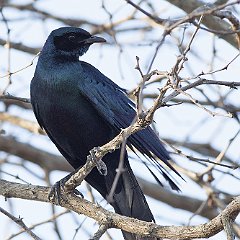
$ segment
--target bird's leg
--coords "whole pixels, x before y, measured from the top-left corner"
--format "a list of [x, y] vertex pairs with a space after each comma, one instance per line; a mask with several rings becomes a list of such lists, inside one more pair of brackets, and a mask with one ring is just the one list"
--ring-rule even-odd
[[[63, 178], [59, 181], [55, 183], [52, 187], [48, 196], [49, 201], [53, 202], [59, 205], [60, 205], [61, 200], [67, 201], [66, 194], [69, 193], [65, 188], [65, 184], [75, 173], [79, 171], [79, 170], [82, 166], [80, 167]], [[90, 151], [90, 156], [89, 154], [90, 159], [96, 163], [96, 166], [100, 174], [106, 176], [107, 174], [107, 167], [105, 163], [100, 159], [96, 157], [96, 152], [99, 151], [99, 147], [96, 147], [91, 150]], [[79, 195], [83, 198], [83, 195], [76, 189], [74, 189], [73, 192], [74, 194]]]
[[107, 174], [107, 167], [105, 163], [104, 164], [103, 160], [96, 157], [96, 152], [99, 151], [100, 148], [98, 147], [94, 147], [91, 151], [90, 149], [90, 154], [91, 160], [93, 160], [96, 164], [96, 166], [100, 174], [106, 176]]
[[[50, 192], [48, 196], [49, 201], [50, 201], [59, 205], [60, 205], [61, 200], [62, 200], [66, 201], [67, 199], [65, 194], [63, 193], [67, 193], [64, 188], [65, 184], [70, 178], [70, 177], [78, 171], [78, 169], [77, 169], [66, 176], [59, 181], [56, 182], [51, 188]], [[74, 194], [79, 195], [83, 198], [84, 198], [83, 194], [76, 189], [74, 189], [73, 192]]]

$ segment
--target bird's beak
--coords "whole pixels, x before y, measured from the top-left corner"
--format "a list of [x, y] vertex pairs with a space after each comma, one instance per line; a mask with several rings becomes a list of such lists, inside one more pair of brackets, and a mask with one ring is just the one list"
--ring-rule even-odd
[[91, 37], [85, 40], [84, 39], [84, 43], [89, 44], [97, 43], [106, 42], [106, 40], [104, 38], [96, 36], [91, 36]]

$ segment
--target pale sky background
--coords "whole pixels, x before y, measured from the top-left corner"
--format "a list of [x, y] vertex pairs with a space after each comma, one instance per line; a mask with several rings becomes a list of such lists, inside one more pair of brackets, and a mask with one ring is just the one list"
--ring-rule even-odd
[[[159, 135], [163, 137], [170, 137], [183, 141], [190, 135], [189, 141], [210, 142], [219, 149], [223, 148], [239, 129], [239, 125], [234, 120], [223, 117], [212, 117], [203, 110], [184, 105], [168, 108], [163, 108], [156, 113], [155, 118]], [[122, 34], [118, 40], [130, 44], [125, 48], [119, 59], [119, 48], [114, 45], [94, 45], [82, 59], [92, 64], [115, 82], [128, 90], [133, 89], [140, 80], [139, 74], [134, 68], [136, 63], [135, 56], [139, 56], [143, 68], [146, 67], [155, 49], [154, 47], [131, 47], [132, 43], [140, 42], [143, 37], [139, 34], [135, 34], [131, 37], [127, 34]], [[34, 20], [34, 15], [27, 12], [19, 14], [16, 10], [5, 9], [4, 13], [7, 18], [16, 18], [25, 15], [28, 19], [10, 22], [11, 34], [11, 39], [16, 42], [21, 42], [34, 47], [42, 47], [49, 33], [54, 29], [62, 26], [59, 22], [51, 20], [45, 22]], [[86, 1], [65, 0], [43, 0], [37, 2], [36, 6], [56, 15], [64, 17], [81, 18], [96, 22], [106, 23], [109, 18], [101, 7], [101, 1], [90, 0]], [[6, 201], [0, 196], [0, 205], [7, 210], [13, 205], [13, 215], [22, 217], [28, 226], [50, 217], [50, 204], [34, 202], [16, 199]], [[182, 223], [187, 223], [192, 214], [184, 211], [174, 209], [147, 197], [150, 207], [159, 225], [178, 225]], [[209, 70], [209, 66], [204, 65], [204, 61], [210, 63], [212, 35], [201, 31], [192, 47], [201, 58], [189, 55], [189, 61], [195, 74]], [[59, 154], [56, 148], [45, 136], [34, 136], [28, 132], [4, 123], [3, 127], [7, 134], [16, 136], [18, 140], [30, 143], [54, 153]], [[22, 97], [29, 97], [29, 85], [34, 72], [37, 60], [35, 60], [34, 65], [13, 76], [13, 84], [8, 89], [9, 93]], [[170, 45], [162, 47], [152, 67], [167, 72], [175, 63], [178, 52], [173, 39], [169, 37]], [[219, 69], [236, 56], [238, 51], [223, 41], [218, 41], [217, 46], [217, 59], [214, 65], [215, 69]], [[58, 219], [63, 227], [62, 232], [64, 239], [69, 240], [73, 237], [76, 229], [85, 217], [74, 214], [74, 219], [69, 214]], [[133, 8], [121, 0], [111, 0], [105, 1], [107, 7], [110, 12], [118, 11], [113, 21], [123, 18]], [[24, 54], [16, 50], [11, 50], [11, 70], [15, 71], [29, 64], [35, 56], [28, 54]], [[205, 199], [206, 195], [197, 185], [185, 178], [186, 182], [179, 180], [179, 184], [183, 194]], [[215, 75], [219, 80], [234, 81], [239, 81], [240, 70], [239, 72], [240, 58], [232, 63], [228, 70]], [[4, 239], [12, 233], [18, 232], [18, 227], [4, 216], [0, 214], [0, 239]], [[45, 185], [45, 183], [15, 166], [7, 166], [3, 170], [20, 177], [33, 184]], [[165, 10], [160, 12], [162, 18], [183, 16], [183, 12], [161, 0], [158, 8]], [[221, 188], [234, 194], [239, 194], [239, 183], [226, 181], [220, 174], [216, 174], [216, 185], [221, 184]], [[58, 240], [51, 230], [53, 224], [45, 224], [33, 231], [43, 239]], [[6, 74], [7, 62], [7, 50], [0, 46], [0, 75]], [[239, 162], [240, 156], [239, 146], [240, 138], [238, 137], [228, 151], [228, 155]], [[150, 176], [146, 169], [138, 164], [136, 160], [132, 160], [132, 165], [136, 175], [143, 176], [151, 180]], [[33, 114], [29, 112], [23, 112], [16, 108], [11, 108], [10, 113], [34, 120]], [[91, 219], [87, 219], [83, 224], [91, 233], [97, 226]], [[55, 171], [52, 175], [52, 183], [61, 179], [67, 173]], [[40, 168], [33, 164], [27, 163], [30, 169], [40, 175], [44, 174]], [[198, 224], [206, 222], [206, 218], [194, 217], [190, 224]], [[239, 102], [240, 96], [239, 91], [235, 91], [231, 96], [232, 102]], [[119, 230], [111, 230], [114, 234], [114, 240], [123, 239]], [[3, 38], [6, 34], [5, 26], [0, 22], [0, 37]], [[27, 233], [13, 239], [19, 240], [31, 239]], [[87, 235], [80, 231], [75, 239], [87, 239]], [[161, 36], [162, 30], [159, 26], [155, 32], [157, 40]], [[223, 232], [210, 239], [226, 239]], [[17, 180], [2, 173], [1, 177], [13, 181]], [[200, 166], [185, 160], [188, 165], [193, 168]], [[1, 89], [6, 83], [6, 79], [1, 79], [0, 84]], [[153, 86], [145, 91], [158, 92]], [[84, 194], [86, 189], [80, 185], [79, 190]], [[186, 68], [182, 75], [189, 76], [189, 72]], [[28, 1], [19, 0], [15, 3], [27, 3]], [[113, 40], [108, 36], [101, 35], [109, 41]], [[209, 120], [200, 127], [199, 122]], [[151, 106], [151, 102], [147, 101], [145, 106]], [[193, 96], [198, 97], [197, 92], [192, 92]], [[175, 158], [179, 161], [185, 161], [181, 158]], [[7, 155], [0, 154], [1, 159]], [[58, 212], [65, 211], [59, 207]], [[12, 157], [13, 162], [19, 160]], [[224, 87], [219, 90], [225, 92]], [[157, 1], [153, 1], [157, 7]], [[107, 208], [111, 209], [108, 204]]]

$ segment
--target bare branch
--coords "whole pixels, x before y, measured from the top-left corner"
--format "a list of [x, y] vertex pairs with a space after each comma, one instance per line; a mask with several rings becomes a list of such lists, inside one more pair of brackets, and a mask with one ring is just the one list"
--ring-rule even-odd
[[[34, 55], [38, 53], [40, 50], [40, 48], [35, 48], [27, 46], [21, 43], [13, 42], [11, 41], [10, 43], [11, 47], [17, 50], [19, 50], [30, 54], [34, 54]], [[0, 45], [5, 46], [6, 44], [6, 40], [0, 38]]]
[[24, 231], [28, 233], [33, 239], [38, 240], [42, 240], [28, 228], [23, 221], [22, 218], [19, 217], [19, 218], [14, 217], [14, 216], [2, 208], [0, 206], [0, 212], [1, 212], [12, 220], [22, 228], [24, 229]]
[[[62, 202], [61, 206], [80, 214], [83, 214], [96, 220], [101, 226], [106, 224], [110, 227], [119, 228], [125, 231], [144, 236], [148, 236], [175, 239], [204, 238], [212, 236], [224, 229], [222, 221], [223, 218], [227, 218], [234, 222], [240, 211], [240, 197], [236, 197], [226, 208], [223, 212], [209, 222], [195, 226], [177, 226], [171, 227], [165, 226], [163, 227], [156, 224], [142, 221], [122, 216], [118, 214], [110, 212], [98, 205], [91, 203], [72, 194], [67, 194], [67, 201]], [[0, 180], [0, 194], [7, 198], [18, 198], [37, 201], [49, 202], [48, 195], [50, 191], [50, 187], [45, 187], [15, 183], [3, 180]]]
[[5, 137], [0, 135], [0, 151], [4, 151], [30, 161], [37, 164], [43, 168], [44, 169], [48, 170], [49, 172], [57, 169], [63, 171], [69, 171], [69, 172], [73, 170], [72, 168], [63, 157], [52, 154], [34, 147], [28, 144], [25, 144], [17, 141], [13, 138], [9, 137]]
[[46, 134], [44, 130], [41, 129], [39, 125], [35, 122], [27, 120], [17, 116], [14, 116], [8, 113], [4, 112], [0, 112], [0, 121], [6, 121], [11, 123], [15, 125], [24, 128], [22, 129], [26, 129], [31, 132], [36, 133], [42, 134], [44, 135]]
[[[231, 30], [231, 25], [228, 23], [224, 21], [220, 21], [219, 18], [209, 15], [213, 12], [217, 10], [220, 10], [224, 8], [229, 5], [227, 3], [225, 4], [224, 2], [224, 4], [216, 6], [212, 8], [211, 9], [211, 13], [207, 14], [210, 16], [204, 17], [203, 22], [203, 24], [209, 28], [210, 29], [214, 29], [218, 31], [225, 31], [225, 32], [229, 31], [230, 28]], [[187, 13], [189, 14], [205, 5], [205, 2], [204, 2], [200, 0], [191, 0], [187, 1], [183, 0], [168, 0], [168, 2], [174, 5], [183, 10]], [[238, 43], [236, 37], [232, 34], [228, 34], [230, 35], [219, 35], [219, 37], [223, 39], [229, 43], [236, 48], [239, 48]], [[236, 4], [240, 2], [238, 1], [233, 1], [235, 2], [231, 2], [231, 4]], [[205, 15], [206, 11], [205, 10], [205, 14], [204, 11], [199, 14], [201, 15]]]
[[0, 99], [3, 100], [13, 100], [20, 101], [26, 103], [30, 103], [30, 99], [26, 98], [17, 97], [13, 96], [10, 94], [4, 94], [0, 96]]

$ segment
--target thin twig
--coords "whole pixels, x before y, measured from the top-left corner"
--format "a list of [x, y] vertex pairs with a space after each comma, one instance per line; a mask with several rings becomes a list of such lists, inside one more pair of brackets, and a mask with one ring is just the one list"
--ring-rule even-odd
[[33, 65], [34, 61], [40, 54], [40, 53], [41, 52], [37, 53], [29, 64], [13, 72], [8, 72], [6, 75], [0, 76], [0, 80], [2, 78], [8, 77], [8, 78], [12, 76], [12, 75], [20, 72], [24, 70]]
[[41, 238], [40, 238], [31, 231], [24, 223], [22, 219], [22, 218], [19, 217], [19, 218], [14, 217], [14, 216], [2, 208], [0, 206], [0, 212], [1, 212], [5, 215], [11, 219], [18, 225], [26, 231], [24, 232], [27, 232], [33, 239], [37, 240], [41, 240]]
[[100, 240], [100, 239], [102, 236], [107, 230], [109, 228], [108, 225], [101, 224], [99, 227], [99, 228], [92, 238], [89, 240]]
[[0, 8], [0, 13], [1, 11], [2, 18], [7, 30], [7, 38], [5, 46], [7, 49], [7, 67], [8, 83], [7, 82], [6, 86], [2, 92], [5, 93], [5, 92], [9, 85], [11, 85], [12, 81], [11, 80], [11, 74], [10, 76], [11, 70], [11, 47], [10, 42], [11, 44], [10, 35], [10, 30], [7, 19], [5, 17], [3, 13], [3, 8]]
[[[49, 219], [43, 221], [35, 224], [29, 227], [30, 230], [32, 230], [37, 227], [51, 222], [63, 215], [64, 215], [70, 212], [69, 210], [64, 210], [63, 212], [56, 214], [52, 215]], [[25, 230], [23, 230], [19, 231], [19, 232], [12, 235], [7, 238], [6, 240], [10, 240], [21, 234], [25, 232]]]

